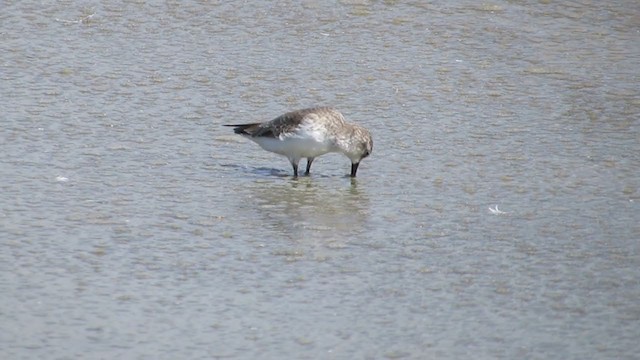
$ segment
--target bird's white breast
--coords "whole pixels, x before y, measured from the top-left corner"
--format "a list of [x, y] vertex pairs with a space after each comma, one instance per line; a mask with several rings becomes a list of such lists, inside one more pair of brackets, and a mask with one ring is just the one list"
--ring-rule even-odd
[[299, 158], [320, 156], [329, 152], [334, 151], [334, 142], [327, 136], [327, 132], [320, 128], [307, 124], [302, 123], [295, 131], [281, 134], [278, 138], [262, 137], [253, 137], [251, 139], [260, 145], [263, 149], [289, 157], [294, 157]]

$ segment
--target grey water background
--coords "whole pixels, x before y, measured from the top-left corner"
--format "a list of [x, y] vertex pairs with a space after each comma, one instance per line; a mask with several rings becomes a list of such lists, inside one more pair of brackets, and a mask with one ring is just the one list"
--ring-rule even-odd
[[[3, 1], [0, 13], [0, 359], [635, 359], [640, 351], [640, 141], [640, 7], [636, 1], [487, 1], [410, 2], [357, 0], [324, 2], [120, 1]], [[316, 105], [336, 106], [349, 119], [370, 129], [374, 137], [374, 154], [362, 162], [357, 180], [348, 179], [349, 160], [335, 153], [315, 160], [312, 176], [292, 179], [288, 161], [236, 136], [221, 124], [270, 120], [286, 111]]]

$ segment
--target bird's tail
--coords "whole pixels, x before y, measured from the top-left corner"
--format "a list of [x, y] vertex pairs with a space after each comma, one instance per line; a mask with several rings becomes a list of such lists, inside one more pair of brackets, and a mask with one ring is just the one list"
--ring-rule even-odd
[[244, 135], [252, 136], [255, 131], [260, 124], [261, 123], [253, 123], [249, 124], [230, 124], [222, 125], [228, 127], [233, 127], [234, 133]]

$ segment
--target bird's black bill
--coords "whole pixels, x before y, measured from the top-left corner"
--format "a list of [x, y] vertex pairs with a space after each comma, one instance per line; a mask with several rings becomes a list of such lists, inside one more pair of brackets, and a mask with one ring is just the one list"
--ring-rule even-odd
[[356, 173], [359, 165], [359, 161], [358, 163], [352, 163], [351, 170], [351, 177], [356, 177]]

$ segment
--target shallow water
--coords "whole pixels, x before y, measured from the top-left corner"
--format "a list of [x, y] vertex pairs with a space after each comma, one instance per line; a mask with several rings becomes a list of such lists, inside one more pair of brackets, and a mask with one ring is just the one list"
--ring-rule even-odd
[[[174, 358], [495, 359], [633, 359], [640, 350], [640, 276], [639, 214], [640, 126], [640, 8], [630, 1], [611, 4], [589, 1], [563, 3], [475, 2], [455, 1], [444, 4], [350, 1], [319, 5], [314, 2], [243, 3], [205, 2], [112, 2], [103, 5], [82, 1], [32, 4], [17, 2], [4, 3], [0, 18], [0, 108], [1, 116], [0, 189], [0, 358]], [[310, 177], [291, 178], [289, 161], [236, 136], [221, 124], [268, 120], [286, 111], [313, 105], [332, 105], [374, 134], [374, 154], [362, 162], [356, 180], [348, 179], [349, 160], [337, 154], [317, 158]]]

